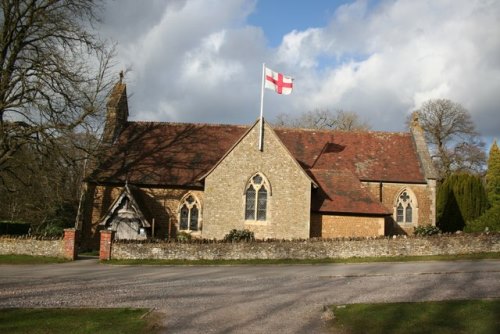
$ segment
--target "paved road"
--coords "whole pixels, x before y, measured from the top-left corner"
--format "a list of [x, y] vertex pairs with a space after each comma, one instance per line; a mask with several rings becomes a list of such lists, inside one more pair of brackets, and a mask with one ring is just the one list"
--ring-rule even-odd
[[95, 260], [81, 260], [71, 263], [48, 265], [0, 265], [0, 307], [141, 307], [154, 308], [164, 316], [164, 324], [167, 333], [315, 333], [323, 331], [321, 317], [324, 305], [366, 302], [411, 301], [486, 298], [500, 298], [500, 260], [441, 262], [387, 263], [356, 264], [248, 266], [115, 266], [98, 264]]

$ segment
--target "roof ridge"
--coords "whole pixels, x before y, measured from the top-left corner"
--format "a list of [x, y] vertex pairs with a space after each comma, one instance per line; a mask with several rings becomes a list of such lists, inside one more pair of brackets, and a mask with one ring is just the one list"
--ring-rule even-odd
[[138, 124], [147, 124], [168, 125], [187, 125], [202, 126], [206, 126], [221, 127], [219, 126], [235, 127], [246, 128], [250, 126], [250, 125], [237, 124], [219, 123], [204, 123], [186, 122], [182, 122], [160, 121], [129, 121], [126, 123], [131, 124], [133, 123]]
[[411, 133], [408, 131], [395, 131], [373, 130], [350, 130], [328, 129], [320, 129], [306, 128], [284, 127], [279, 126], [277, 127], [273, 127], [274, 130], [280, 131], [281, 130], [290, 131], [303, 132], [301, 131], [311, 132], [334, 133], [358, 133], [379, 134], [402, 134], [406, 135]]

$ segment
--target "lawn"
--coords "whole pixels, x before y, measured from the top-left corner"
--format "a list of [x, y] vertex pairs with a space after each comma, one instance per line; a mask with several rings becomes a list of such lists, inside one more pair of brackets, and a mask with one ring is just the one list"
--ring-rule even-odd
[[[453, 255], [425, 256], [376, 257], [357, 257], [342, 259], [323, 258], [319, 259], [252, 259], [230, 260], [184, 260], [180, 259], [176, 260], [142, 259], [126, 260], [116, 260], [102, 261], [102, 263], [120, 265], [283, 265], [306, 264], [352, 263], [385, 262], [435, 261], [477, 260], [490, 259], [500, 259], [500, 252], [493, 252], [491, 253], [484, 253]], [[5, 264], [38, 264], [61, 263], [70, 261], [62, 258], [24, 255], [0, 255], [0, 265]], [[86, 256], [95, 256], [96, 252], [90, 253], [80, 254]]]
[[406, 303], [366, 304], [356, 304], [330, 307], [335, 317], [331, 322], [331, 333], [355, 334], [360, 333], [376, 333], [407, 334], [412, 333], [455, 334], [460, 333], [495, 334], [500, 332], [500, 300], [469, 300], [467, 301], [453, 301]]
[[422, 256], [407, 256], [385, 257], [356, 257], [341, 259], [324, 258], [318, 259], [251, 259], [229, 260], [217, 259], [219, 260], [185, 260], [179, 259], [173, 260], [151, 259], [110, 260], [102, 261], [102, 263], [120, 265], [282, 265], [305, 264], [318, 264], [341, 263], [358, 263], [381, 262], [400, 262], [423, 261], [446, 261], [469, 260], [500, 259], [500, 253], [496, 252], [490, 253], [480, 253], [472, 254], [450, 255]]
[[61, 263], [70, 261], [63, 258], [51, 257], [38, 256], [24, 255], [17, 255], [10, 254], [6, 255], [0, 255], [0, 264], [38, 264]]
[[14, 334], [21, 333], [55, 333], [68, 334], [101, 333], [106, 334], [121, 333], [125, 334], [130, 333], [153, 333], [159, 329], [153, 325], [147, 309], [127, 309], [122, 309], [2, 309], [0, 313], [0, 333], [10, 333]]

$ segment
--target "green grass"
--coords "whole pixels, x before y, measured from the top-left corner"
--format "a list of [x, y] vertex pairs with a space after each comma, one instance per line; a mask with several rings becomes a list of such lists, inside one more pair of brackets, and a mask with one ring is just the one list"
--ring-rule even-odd
[[[471, 260], [494, 259], [500, 259], [500, 252], [484, 253], [455, 255], [428, 256], [372, 257], [337, 259], [326, 258], [320, 259], [281, 259], [277, 260], [267, 259], [225, 260], [158, 260], [154, 259], [136, 260], [118, 260], [102, 261], [102, 263], [118, 265], [282, 265], [305, 264], [353, 263], [388, 262], [432, 261]], [[62, 263], [70, 261], [62, 258], [24, 255], [0, 255], [0, 264], [39, 264]], [[89, 255], [94, 255], [94, 253], [89, 253]]]
[[367, 333], [418, 334], [416, 333], [451, 334], [466, 333], [489, 334], [499, 333], [500, 327], [500, 300], [469, 300], [467, 301], [453, 301], [405, 303], [371, 304], [356, 304], [330, 307], [336, 317], [331, 322], [330, 332], [348, 334]]
[[142, 318], [149, 310], [143, 309], [2, 309], [0, 313], [0, 333], [28, 333], [32, 334], [43, 333], [81, 334], [86, 333], [104, 333], [108, 334], [119, 333], [149, 333], [154, 332], [154, 328], [146, 317]]
[[0, 255], [0, 264], [39, 264], [62, 263], [70, 261], [64, 258], [50, 257], [39, 256], [23, 255], [16, 255], [11, 254], [7, 255]]
[[388, 257], [371, 257], [339, 259], [324, 258], [322, 259], [280, 259], [276, 260], [270, 259], [256, 259], [234, 260], [169, 260], [151, 259], [115, 260], [103, 261], [101, 263], [119, 265], [274, 265], [278, 264], [282, 265], [301, 264], [317, 264], [340, 263], [359, 263], [382, 262], [399, 262], [422, 261], [440, 261], [465, 260], [500, 259], [500, 252], [482, 253], [473, 254], [451, 255], [429, 256], [410, 256]]

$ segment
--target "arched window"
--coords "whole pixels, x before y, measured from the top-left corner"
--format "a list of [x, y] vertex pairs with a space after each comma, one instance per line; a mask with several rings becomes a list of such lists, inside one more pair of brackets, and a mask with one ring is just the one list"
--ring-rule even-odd
[[252, 220], [265, 221], [267, 217], [267, 209], [268, 195], [269, 187], [266, 181], [260, 174], [257, 174], [250, 179], [246, 188], [245, 195], [245, 220]]
[[401, 223], [415, 223], [416, 211], [417, 206], [415, 197], [411, 191], [407, 189], [402, 190], [396, 198], [395, 210], [396, 222]]
[[181, 202], [180, 210], [179, 231], [199, 231], [200, 227], [199, 217], [200, 205], [194, 196], [190, 194]]

